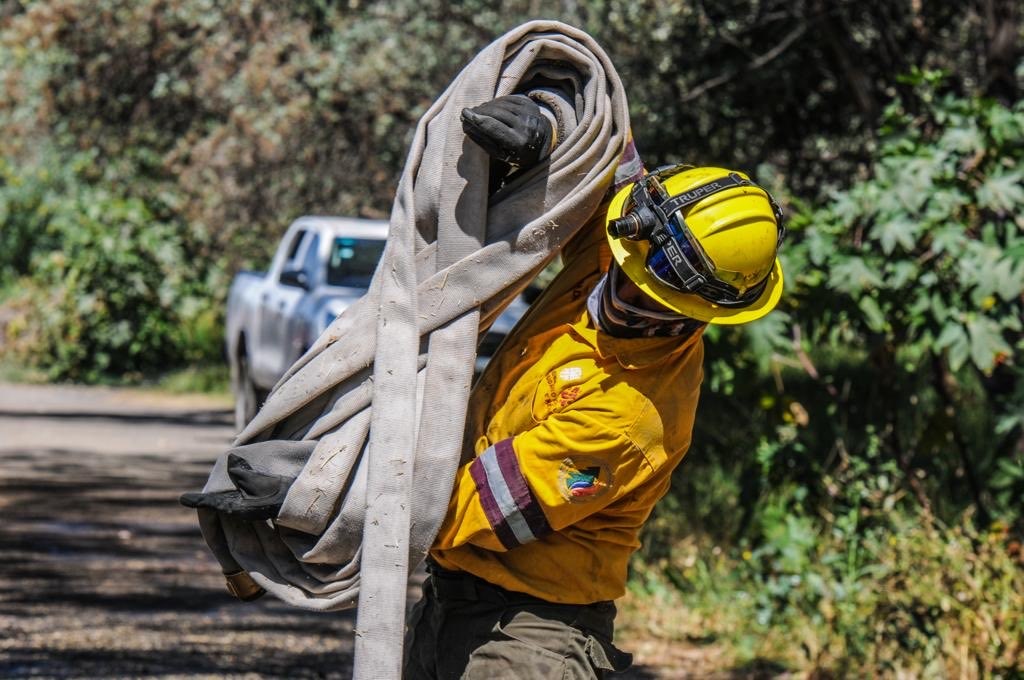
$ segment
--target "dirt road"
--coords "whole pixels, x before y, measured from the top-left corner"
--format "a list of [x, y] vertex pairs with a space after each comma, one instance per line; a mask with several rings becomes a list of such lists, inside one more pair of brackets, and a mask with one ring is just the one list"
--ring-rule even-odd
[[[226, 593], [219, 569], [202, 542], [193, 514], [175, 501], [182, 491], [200, 488], [215, 456], [228, 446], [231, 435], [229, 404], [211, 398], [158, 396], [133, 390], [0, 384], [0, 677], [243, 677], [348, 678], [351, 672], [352, 613], [319, 614], [301, 611], [267, 597], [249, 605], [236, 602]], [[675, 663], [641, 659], [635, 669], [616, 677], [653, 678], [691, 675]]]
[[176, 504], [181, 491], [200, 488], [214, 457], [228, 445], [232, 432], [227, 404], [208, 399], [165, 398], [126, 390], [0, 385], [0, 631], [0, 677], [350, 677], [352, 616], [348, 613], [324, 615], [302, 612], [269, 598], [250, 604], [239, 604], [226, 593], [217, 566], [205, 549], [192, 512]]

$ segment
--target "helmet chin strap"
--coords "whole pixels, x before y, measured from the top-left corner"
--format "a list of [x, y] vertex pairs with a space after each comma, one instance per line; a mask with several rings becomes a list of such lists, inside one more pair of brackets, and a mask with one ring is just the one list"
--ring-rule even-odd
[[613, 262], [609, 271], [598, 283], [588, 299], [588, 310], [595, 325], [603, 331], [616, 337], [687, 336], [702, 328], [705, 323], [677, 313], [649, 309], [632, 303], [622, 298], [619, 292], [621, 285], [621, 269]]

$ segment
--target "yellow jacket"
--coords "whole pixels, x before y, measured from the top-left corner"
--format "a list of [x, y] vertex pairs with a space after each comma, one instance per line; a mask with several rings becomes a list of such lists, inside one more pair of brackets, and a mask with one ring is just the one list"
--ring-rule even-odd
[[669, 337], [618, 339], [592, 328], [585, 299], [609, 264], [610, 256], [603, 234], [603, 211], [563, 250], [564, 268], [507, 339], [474, 388], [467, 418], [467, 452], [459, 469], [448, 512], [430, 555], [444, 568], [469, 572], [502, 587], [554, 602], [583, 604], [616, 598], [624, 594], [629, 555], [639, 546], [638, 534], [653, 507], [669, 488], [671, 473], [689, 447], [702, 374], [703, 347], [699, 333], [684, 339]]

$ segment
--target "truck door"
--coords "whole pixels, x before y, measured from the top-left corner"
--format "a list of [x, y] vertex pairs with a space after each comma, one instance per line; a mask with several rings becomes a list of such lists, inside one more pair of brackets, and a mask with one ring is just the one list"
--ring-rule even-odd
[[270, 386], [277, 382], [287, 366], [282, 367], [288, 344], [288, 319], [291, 311], [306, 292], [302, 287], [281, 283], [286, 273], [300, 269], [303, 256], [311, 241], [318, 240], [315, 234], [300, 230], [295, 234], [280, 268], [271, 272], [273, 278], [267, 280], [260, 298], [259, 349], [257, 360], [253, 362], [252, 369], [259, 384]]
[[312, 303], [322, 267], [322, 258], [320, 254], [320, 246], [321, 240], [319, 234], [310, 232], [302, 249], [302, 256], [296, 259], [292, 272], [299, 272], [302, 276], [302, 287], [295, 285], [293, 276], [291, 285], [282, 279], [281, 284], [283, 299], [278, 306], [279, 321], [278, 330], [280, 334], [275, 357], [275, 383], [301, 355], [310, 339], [310, 332], [302, 311]]

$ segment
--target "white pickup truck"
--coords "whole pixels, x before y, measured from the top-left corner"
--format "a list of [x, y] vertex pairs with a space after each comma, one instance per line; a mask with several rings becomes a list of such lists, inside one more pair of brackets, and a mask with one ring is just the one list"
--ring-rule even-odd
[[[235, 425], [239, 431], [252, 418], [270, 390], [287, 370], [339, 314], [365, 293], [384, 248], [388, 229], [388, 222], [355, 218], [307, 216], [293, 222], [285, 234], [267, 272], [243, 271], [236, 275], [229, 292], [226, 319], [226, 354], [230, 365], [235, 403]], [[520, 297], [515, 300], [495, 322], [481, 341], [476, 369], [480, 370], [501, 341], [529, 305]]]

